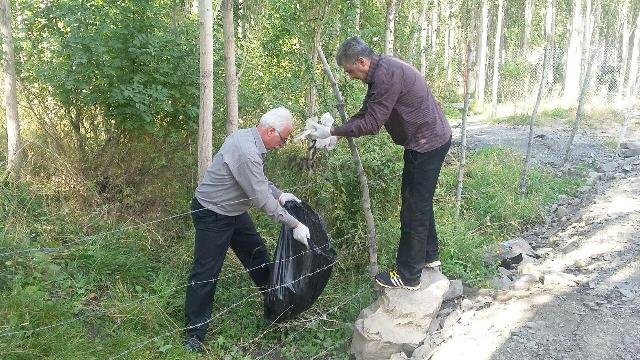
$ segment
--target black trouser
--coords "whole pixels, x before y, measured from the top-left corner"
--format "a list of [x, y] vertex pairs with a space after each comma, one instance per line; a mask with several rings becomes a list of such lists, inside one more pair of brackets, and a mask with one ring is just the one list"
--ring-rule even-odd
[[264, 241], [257, 232], [250, 216], [246, 213], [236, 216], [225, 216], [204, 208], [194, 197], [192, 204], [192, 218], [195, 229], [195, 244], [193, 268], [190, 275], [186, 293], [185, 309], [186, 327], [186, 336], [194, 337], [203, 342], [211, 316], [212, 306], [218, 277], [229, 246], [231, 247], [245, 268], [250, 269], [250, 276], [258, 287], [265, 289], [268, 283], [271, 266]]
[[426, 262], [434, 261], [439, 259], [438, 248], [438, 242], [433, 210], [433, 198], [441, 168], [451, 143], [451, 139], [447, 143], [436, 149], [423, 153], [408, 149], [404, 151], [404, 165], [402, 179], [402, 204], [400, 217], [401, 225], [401, 236], [396, 261], [397, 268], [404, 282], [411, 284], [418, 282], [423, 268]]

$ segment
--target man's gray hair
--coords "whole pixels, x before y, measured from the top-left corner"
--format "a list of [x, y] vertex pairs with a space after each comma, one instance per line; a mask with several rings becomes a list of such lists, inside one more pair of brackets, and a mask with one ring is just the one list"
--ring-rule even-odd
[[336, 53], [336, 61], [339, 66], [345, 65], [349, 65], [354, 64], [359, 57], [370, 59], [374, 54], [373, 50], [361, 38], [357, 37], [352, 37], [344, 41], [339, 47]]
[[273, 128], [280, 133], [287, 124], [293, 125], [293, 117], [290, 111], [283, 107], [279, 107], [270, 110], [261, 117], [260, 122], [261, 126], [266, 129]]

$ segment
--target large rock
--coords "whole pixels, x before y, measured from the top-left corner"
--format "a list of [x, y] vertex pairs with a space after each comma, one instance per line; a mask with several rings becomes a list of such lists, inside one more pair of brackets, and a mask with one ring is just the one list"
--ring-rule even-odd
[[415, 291], [403, 289], [383, 289], [380, 297], [371, 305], [362, 311], [355, 323], [354, 333], [350, 352], [359, 360], [387, 360], [393, 355], [403, 351], [406, 346], [415, 348], [426, 338], [429, 327], [439, 310], [449, 286], [449, 280], [438, 271], [424, 269], [422, 273], [420, 290]]
[[628, 141], [620, 143], [620, 148], [624, 149], [639, 150], [640, 150], [640, 142], [637, 142]]
[[536, 256], [534, 251], [531, 247], [528, 242], [521, 238], [515, 238], [504, 242], [500, 244], [500, 259], [508, 259], [513, 258], [521, 254], [531, 256]]

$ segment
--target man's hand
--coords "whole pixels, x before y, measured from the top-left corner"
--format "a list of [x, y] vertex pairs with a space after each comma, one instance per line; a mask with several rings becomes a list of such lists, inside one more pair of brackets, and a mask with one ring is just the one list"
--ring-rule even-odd
[[293, 235], [294, 239], [295, 239], [301, 243], [304, 244], [307, 249], [309, 248], [308, 241], [310, 237], [310, 233], [308, 227], [301, 223], [299, 223], [297, 227], [293, 229]]
[[291, 193], [285, 193], [283, 192], [280, 196], [278, 200], [281, 205], [284, 206], [284, 204], [288, 201], [295, 201], [299, 203], [301, 203], [301, 200]]
[[331, 127], [323, 125], [319, 123], [315, 122], [312, 122], [308, 124], [310, 128], [311, 132], [309, 135], [312, 139], [325, 139], [331, 137]]
[[326, 139], [320, 139], [316, 140], [315, 147], [318, 149], [323, 149], [332, 150], [336, 148], [338, 138], [336, 136], [332, 136]]

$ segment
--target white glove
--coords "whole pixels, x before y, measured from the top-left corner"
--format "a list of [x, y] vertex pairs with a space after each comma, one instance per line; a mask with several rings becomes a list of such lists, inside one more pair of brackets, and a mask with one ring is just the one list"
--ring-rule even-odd
[[280, 196], [278, 200], [281, 205], [284, 206], [284, 204], [288, 201], [295, 201], [299, 203], [301, 203], [301, 200], [291, 193], [285, 193], [283, 192]]
[[335, 136], [331, 136], [331, 137], [324, 139], [320, 139], [316, 140], [315, 148], [319, 149], [323, 149], [331, 150], [335, 149], [335, 148], [337, 144], [337, 137]]
[[331, 137], [331, 127], [320, 124], [320, 123], [313, 122], [309, 124], [309, 125], [311, 129], [311, 133], [308, 135], [313, 139], [325, 139]]
[[301, 223], [299, 223], [297, 227], [293, 229], [293, 235], [294, 239], [295, 239], [304, 245], [307, 249], [309, 248], [308, 241], [309, 237], [310, 239], [310, 233], [308, 227]]

